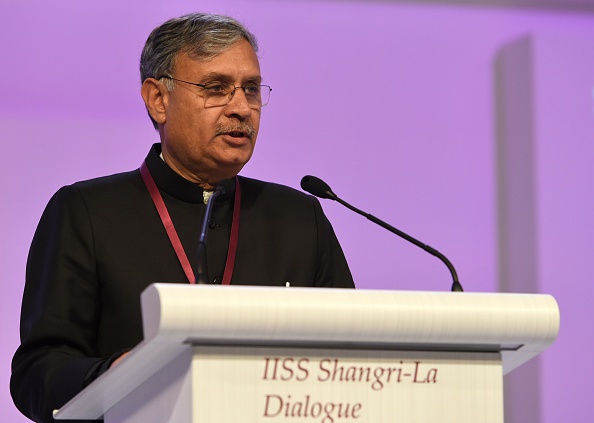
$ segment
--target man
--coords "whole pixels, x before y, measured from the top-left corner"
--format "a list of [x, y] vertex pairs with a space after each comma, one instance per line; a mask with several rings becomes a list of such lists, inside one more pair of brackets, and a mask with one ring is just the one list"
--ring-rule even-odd
[[153, 146], [140, 170], [77, 183], [60, 189], [50, 201], [42, 217], [32, 243], [27, 266], [27, 278], [22, 307], [21, 345], [13, 358], [11, 392], [18, 409], [35, 421], [50, 422], [52, 410], [60, 407], [114, 363], [116, 359], [141, 341], [140, 293], [152, 282], [193, 283], [196, 279], [198, 238], [209, 194], [223, 179], [235, 179], [235, 193], [214, 206], [205, 258], [208, 283], [255, 285], [355, 287], [337, 240], [316, 199], [287, 187], [236, 176], [252, 155], [260, 123], [261, 108], [267, 103], [270, 89], [262, 83], [255, 38], [235, 20], [221, 16], [194, 14], [168, 21], [150, 34], [141, 57], [142, 98], [162, 142]]

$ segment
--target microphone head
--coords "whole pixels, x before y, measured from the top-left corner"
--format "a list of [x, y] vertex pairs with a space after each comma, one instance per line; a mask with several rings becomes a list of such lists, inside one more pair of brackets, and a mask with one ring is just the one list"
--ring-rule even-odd
[[305, 191], [317, 197], [326, 199], [330, 199], [335, 200], [337, 197], [335, 193], [331, 189], [324, 181], [314, 176], [308, 175], [302, 178], [301, 183], [301, 188]]
[[218, 184], [215, 189], [215, 193], [219, 192], [218, 193], [215, 199], [216, 202], [221, 203], [225, 201], [234, 194], [235, 188], [235, 183], [233, 179], [225, 179], [221, 181]]

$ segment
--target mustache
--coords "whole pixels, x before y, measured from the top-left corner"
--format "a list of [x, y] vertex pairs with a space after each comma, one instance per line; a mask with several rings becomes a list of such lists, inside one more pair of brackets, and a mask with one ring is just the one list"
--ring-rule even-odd
[[249, 138], [253, 139], [256, 135], [256, 131], [252, 125], [246, 122], [235, 122], [226, 124], [218, 123], [216, 126], [216, 134], [218, 135], [227, 134], [233, 132], [241, 132], [246, 134]]

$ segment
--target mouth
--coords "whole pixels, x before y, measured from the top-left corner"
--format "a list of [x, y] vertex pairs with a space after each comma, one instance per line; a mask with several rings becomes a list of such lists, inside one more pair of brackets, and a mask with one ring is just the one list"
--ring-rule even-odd
[[246, 132], [240, 131], [230, 131], [232, 132], [227, 132], [223, 135], [227, 135], [234, 138], [243, 138], [248, 137], [246, 138], [251, 138]]

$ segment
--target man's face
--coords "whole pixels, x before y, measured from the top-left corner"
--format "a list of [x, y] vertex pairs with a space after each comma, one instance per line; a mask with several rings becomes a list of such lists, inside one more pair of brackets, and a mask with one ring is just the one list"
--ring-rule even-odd
[[[248, 105], [243, 89], [237, 89], [227, 105], [205, 108], [204, 91], [199, 87], [181, 82], [175, 81], [175, 88], [164, 98], [165, 120], [159, 129], [161, 137], [164, 159], [174, 170], [186, 178], [200, 184], [206, 188], [213, 188], [220, 180], [235, 176], [249, 160], [253, 152], [259, 127], [261, 109]], [[177, 56], [171, 77], [178, 79], [203, 84], [216, 81], [231, 83], [239, 87], [251, 82], [259, 85], [261, 81], [259, 62], [253, 49], [247, 41], [241, 40], [226, 51], [207, 62], [193, 60], [183, 53]]]

